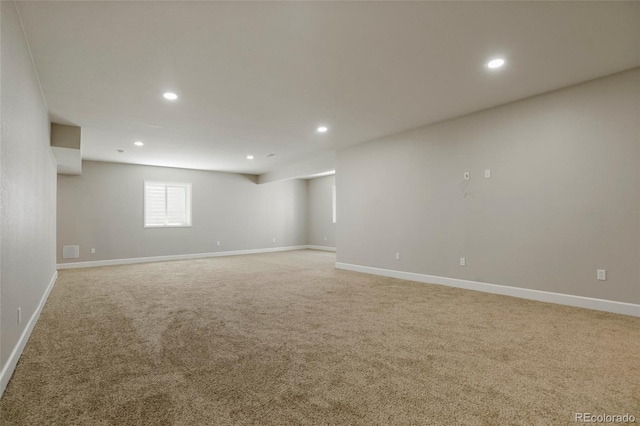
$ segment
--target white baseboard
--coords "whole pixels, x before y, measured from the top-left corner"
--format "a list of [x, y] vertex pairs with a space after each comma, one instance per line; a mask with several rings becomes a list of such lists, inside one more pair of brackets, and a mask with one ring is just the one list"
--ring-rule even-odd
[[[204, 258], [266, 253], [275, 252], [297, 250], [312, 248], [320, 249], [321, 246], [316, 246], [301, 245], [297, 246], [292, 246], [268, 248], [241, 250], [204, 253], [145, 257], [91, 261], [64, 263], [57, 264], [57, 269], [66, 269], [105, 266], [144, 263], [166, 261]], [[330, 249], [331, 248], [325, 247], [321, 249]]]
[[58, 274], [57, 270], [52, 277], [37, 307], [26, 326], [16, 345], [9, 356], [5, 365], [0, 372], [0, 397], [1, 397], [12, 375], [26, 344], [37, 321], [48, 297], [56, 281]]
[[307, 245], [306, 248], [308, 249], [319, 250], [336, 252], [336, 247], [321, 246], [315, 245]]
[[472, 290], [521, 298], [557, 304], [640, 317], [640, 305], [615, 301], [578, 296], [523, 288], [492, 284], [466, 280], [421, 274], [336, 262], [335, 267], [339, 269], [372, 274], [424, 283], [435, 284]]

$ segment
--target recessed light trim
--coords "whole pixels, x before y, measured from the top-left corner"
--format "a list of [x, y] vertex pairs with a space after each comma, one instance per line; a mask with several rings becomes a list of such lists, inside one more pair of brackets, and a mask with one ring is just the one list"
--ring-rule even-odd
[[249, 160], [253, 160], [254, 158], [254, 156], [252, 155], [248, 155], [246, 158]]
[[317, 132], [320, 133], [326, 133], [328, 131], [328, 127], [326, 126], [320, 126], [317, 128]]
[[145, 144], [141, 141], [136, 141], [135, 140], [134, 145], [138, 146], [142, 146]]
[[504, 66], [506, 62], [503, 58], [496, 58], [491, 60], [486, 64], [487, 68], [492, 69], [496, 69], [500, 68]]
[[176, 94], [172, 92], [167, 92], [163, 94], [163, 97], [168, 100], [177, 100], [178, 97], [177, 94]]

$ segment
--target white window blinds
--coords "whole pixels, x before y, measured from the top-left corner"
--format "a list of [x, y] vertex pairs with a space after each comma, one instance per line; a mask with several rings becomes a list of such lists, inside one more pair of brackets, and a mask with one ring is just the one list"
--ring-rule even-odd
[[191, 183], [177, 183], [145, 182], [144, 187], [144, 227], [180, 227], [191, 226]]

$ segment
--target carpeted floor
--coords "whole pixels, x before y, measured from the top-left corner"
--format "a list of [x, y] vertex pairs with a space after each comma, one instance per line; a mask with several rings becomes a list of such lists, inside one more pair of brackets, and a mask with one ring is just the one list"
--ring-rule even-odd
[[354, 424], [512, 425], [519, 424], [572, 424], [574, 412], [640, 415], [640, 318], [636, 318], [337, 270], [333, 269], [334, 253], [307, 250], [291, 252], [62, 271], [0, 403], [1, 425], [79, 425]]

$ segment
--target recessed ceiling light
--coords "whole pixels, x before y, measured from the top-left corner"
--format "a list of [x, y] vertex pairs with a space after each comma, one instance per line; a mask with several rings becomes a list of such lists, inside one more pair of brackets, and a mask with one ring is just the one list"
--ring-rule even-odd
[[249, 160], [253, 160], [254, 158], [254, 156], [252, 155], [248, 155], [246, 158]]
[[118, 149], [117, 152], [119, 153], [123, 153], [126, 151], [122, 149]]
[[170, 92], [168, 92], [163, 94], [164, 98], [168, 100], [175, 100], [178, 98], [177, 94]]
[[487, 67], [491, 69], [494, 69], [502, 67], [505, 63], [505, 60], [501, 58], [497, 58], [490, 61], [486, 64]]
[[142, 146], [145, 144], [141, 141], [136, 141], [135, 140], [134, 145], [138, 146]]
[[324, 126], [320, 126], [317, 128], [317, 132], [322, 133], [324, 133], [328, 131], [328, 127]]

